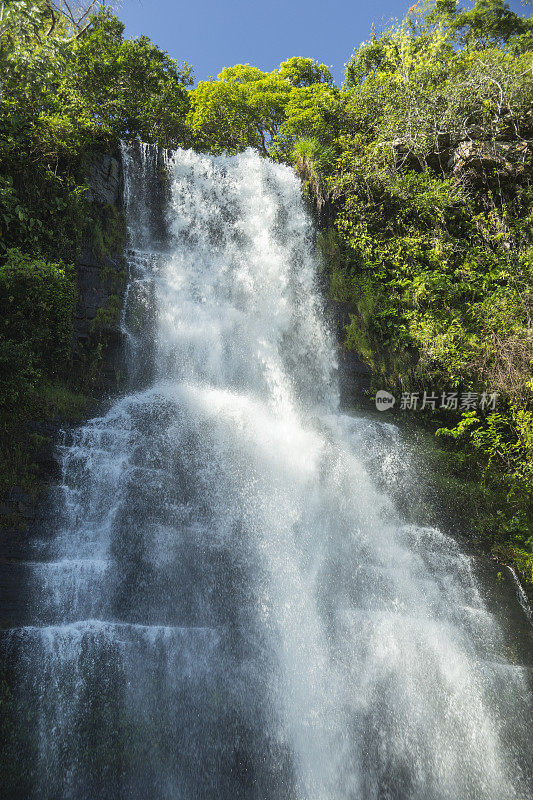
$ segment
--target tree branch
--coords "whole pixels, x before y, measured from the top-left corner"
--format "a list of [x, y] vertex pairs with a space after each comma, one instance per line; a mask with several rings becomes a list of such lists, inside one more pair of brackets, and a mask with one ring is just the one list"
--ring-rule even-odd
[[49, 37], [55, 28], [56, 24], [56, 17], [53, 10], [51, 5], [49, 5], [48, 8], [49, 11], [51, 16], [51, 23], [49, 28], [46, 34], [46, 37]]

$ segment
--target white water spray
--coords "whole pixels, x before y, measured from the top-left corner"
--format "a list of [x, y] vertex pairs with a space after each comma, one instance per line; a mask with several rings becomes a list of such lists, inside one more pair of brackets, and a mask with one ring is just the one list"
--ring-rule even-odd
[[[128, 337], [132, 392], [66, 438], [63, 448], [62, 520], [52, 542], [41, 542], [32, 582], [36, 625], [11, 631], [35, 718], [34, 785], [38, 798], [194, 799], [337, 800], [523, 800], [528, 796], [527, 753], [528, 671], [505, 658], [500, 631], [483, 604], [469, 558], [439, 530], [410, 525], [400, 518], [391, 499], [378, 490], [372, 470], [391, 457], [394, 428], [339, 413], [335, 352], [317, 289], [312, 230], [293, 171], [266, 161], [253, 152], [217, 158], [181, 151], [161, 157], [151, 148], [124, 149], [132, 274], [123, 324]], [[145, 183], [157, 178], [167, 199], [167, 225], [153, 218]]]

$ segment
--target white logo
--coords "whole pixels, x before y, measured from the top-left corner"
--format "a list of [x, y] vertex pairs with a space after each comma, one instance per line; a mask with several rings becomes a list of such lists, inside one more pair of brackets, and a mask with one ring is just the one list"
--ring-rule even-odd
[[375, 400], [377, 410], [382, 411], [388, 410], [394, 406], [395, 402], [395, 397], [388, 392], [383, 390], [380, 390], [376, 393]]

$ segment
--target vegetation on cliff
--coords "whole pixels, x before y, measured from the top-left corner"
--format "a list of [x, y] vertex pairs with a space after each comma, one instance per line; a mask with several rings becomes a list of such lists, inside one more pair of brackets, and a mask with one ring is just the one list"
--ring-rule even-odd
[[[327, 68], [308, 59], [291, 59], [269, 74], [243, 64], [222, 71], [217, 80], [199, 84], [192, 94], [188, 119], [198, 148], [235, 152], [249, 145], [295, 166], [320, 213], [320, 237], [333, 299], [351, 304], [351, 322], [346, 331], [346, 346], [359, 352], [372, 368], [374, 389], [387, 389], [418, 405], [418, 419], [436, 431], [442, 453], [444, 496], [453, 496], [463, 522], [503, 560], [514, 563], [529, 580], [533, 580], [533, 327], [533, 226], [533, 21], [512, 12], [503, 0], [477, 0], [465, 9], [453, 0], [413, 5], [406, 19], [360, 46], [348, 61], [344, 88], [334, 88]], [[424, 396], [438, 398], [423, 410]]]
[[120, 138], [136, 138], [175, 147], [189, 143], [185, 119], [189, 106], [188, 86], [192, 83], [190, 67], [178, 64], [145, 37], [124, 40], [122, 23], [105, 6], [92, 13], [98, 4], [88, 2], [77, 15], [69, 14], [65, 3], [12, 1], [0, 3], [0, 361], [2, 376], [0, 387], [0, 446], [3, 466], [0, 472], [0, 497], [13, 484], [29, 490], [35, 485], [33, 453], [43, 442], [28, 429], [28, 422], [58, 414], [77, 415], [83, 405], [81, 393], [87, 392], [98, 375], [98, 361], [102, 341], [95, 331], [91, 347], [82, 354], [83, 371], [74, 369], [74, 344], [72, 334], [77, 288], [75, 264], [83, 246], [92, 248], [100, 258], [106, 250], [120, 250], [123, 225], [118, 210], [91, 201], [87, 179], [92, 152], [115, 152]]
[[401, 393], [438, 394], [455, 391], [459, 397], [498, 393], [497, 407], [449, 403], [451, 408], [426, 411], [437, 430], [441, 447], [455, 454], [447, 460], [450, 484], [470, 526], [500, 559], [513, 561], [530, 581], [533, 577], [533, 333], [531, 322], [533, 307], [533, 168], [533, 53], [532, 22], [512, 14], [502, 1], [478, 0], [469, 12], [460, 11], [454, 2], [439, 2], [423, 13], [416, 10], [402, 23], [358, 49], [347, 66], [346, 131], [337, 143], [337, 158], [318, 170], [335, 209], [330, 235], [332, 296], [352, 302], [354, 311], [346, 343], [363, 353], [372, 367], [375, 386]]
[[[352, 320], [346, 331], [346, 345], [362, 354], [372, 368], [374, 388], [424, 397], [424, 393], [459, 397], [416, 416], [438, 434], [447, 492], [454, 495], [469, 527], [502, 559], [533, 580], [533, 334], [531, 324], [533, 301], [533, 20], [514, 14], [503, 0], [475, 0], [463, 8], [454, 0], [440, 0], [412, 6], [406, 19], [361, 45], [349, 59], [344, 87], [335, 87], [327, 67], [307, 58], [290, 58], [270, 73], [246, 64], [225, 68], [217, 79], [201, 82], [192, 90], [190, 67], [177, 64], [145, 38], [124, 40], [122, 24], [105, 7], [81, 20], [68, 20], [52, 2], [19, 2], [2, 3], [0, 67], [2, 82], [0, 122], [0, 279], [5, 297], [13, 268], [34, 276], [36, 293], [46, 269], [52, 282], [73, 280], [71, 266], [82, 241], [98, 228], [98, 215], [87, 199], [85, 152], [114, 149], [120, 136], [217, 153], [255, 147], [266, 156], [293, 164], [316, 207], [331, 297], [349, 304]], [[0, 349], [13, 377], [3, 409], [17, 397], [39, 396], [43, 379], [69, 379], [69, 359], [65, 352], [52, 369], [33, 340], [10, 323], [0, 330]], [[461, 396], [498, 393], [498, 403], [461, 408]], [[7, 436], [13, 418], [4, 410], [1, 435]], [[71, 301], [64, 301], [65, 321], [72, 318]]]

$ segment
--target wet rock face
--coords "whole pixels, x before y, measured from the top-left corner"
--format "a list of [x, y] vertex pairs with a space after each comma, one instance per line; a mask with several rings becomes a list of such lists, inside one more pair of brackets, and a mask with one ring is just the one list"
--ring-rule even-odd
[[343, 344], [346, 338], [345, 329], [350, 322], [351, 316], [357, 310], [350, 304], [328, 299], [327, 304], [327, 310], [328, 318], [336, 339], [339, 344], [337, 352], [339, 370], [338, 375], [341, 400], [342, 404], [349, 405], [361, 396], [362, 391], [369, 388], [371, 384], [371, 369], [355, 351], [346, 348]]
[[[122, 339], [119, 310], [122, 305], [125, 287], [124, 272], [125, 267], [122, 249], [119, 245], [105, 252], [90, 241], [86, 241], [77, 265], [78, 289], [78, 299], [74, 322], [74, 362], [78, 364], [78, 369], [83, 370], [97, 339], [102, 343], [99, 389], [113, 392], [117, 387], [117, 375], [120, 370], [120, 354]], [[104, 225], [113, 225], [122, 211], [124, 188], [122, 164], [117, 157], [107, 154], [94, 154], [90, 160], [88, 171], [89, 192], [88, 199], [96, 206], [97, 216]]]
[[[115, 274], [118, 278], [123, 268], [122, 258], [120, 254], [107, 255], [97, 258], [91, 248], [86, 248], [83, 253], [77, 266], [78, 270], [78, 301], [74, 325], [75, 338], [78, 343], [88, 339], [95, 319], [99, 310], [105, 307], [111, 295], [115, 294], [114, 287], [109, 280], [109, 276]], [[118, 331], [116, 324], [113, 329]]]
[[119, 162], [115, 157], [105, 154], [99, 154], [94, 156], [90, 167], [89, 178], [90, 190], [88, 198], [91, 202], [98, 202], [103, 204], [116, 205], [121, 205], [123, 183], [121, 166]]
[[[0, 504], [0, 629], [25, 623], [24, 610], [25, 585], [27, 578], [27, 563], [36, 531], [41, 538], [53, 529], [51, 511], [45, 498], [50, 488], [60, 480], [60, 468], [55, 447], [58, 431], [65, 422], [59, 417], [45, 421], [30, 421], [29, 432], [39, 438], [40, 445], [32, 452], [32, 462], [38, 485], [38, 492], [28, 492], [23, 486], [13, 486], [7, 491]], [[124, 294], [124, 264], [121, 246], [99, 254], [93, 242], [86, 242], [76, 266], [78, 286], [78, 299], [74, 322], [73, 340], [74, 364], [82, 376], [90, 367], [91, 352], [95, 350], [95, 344], [102, 343], [101, 360], [98, 365], [100, 376], [95, 387], [95, 394], [103, 396], [116, 391], [121, 367], [122, 336], [120, 322], [120, 310]], [[90, 158], [87, 172], [90, 189], [88, 198], [94, 204], [95, 216], [103, 225], [113, 226], [120, 219], [123, 202], [123, 174], [121, 162], [110, 154], [97, 154]]]

